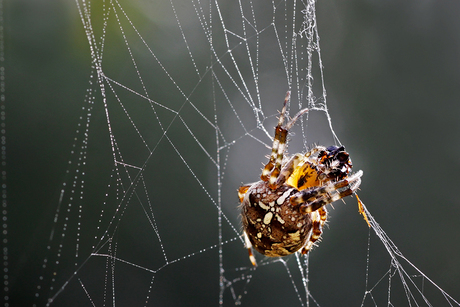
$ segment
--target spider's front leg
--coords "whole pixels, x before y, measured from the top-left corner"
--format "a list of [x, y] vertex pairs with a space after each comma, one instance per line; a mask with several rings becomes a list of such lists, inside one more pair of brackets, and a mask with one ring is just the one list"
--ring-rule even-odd
[[335, 182], [329, 182], [324, 186], [312, 188], [300, 191], [294, 195], [291, 196], [290, 201], [293, 206], [300, 206], [299, 210], [303, 214], [311, 213], [330, 203], [355, 193], [361, 182], [362, 171], [358, 171], [358, 172], [345, 179]]
[[[275, 134], [272, 147], [272, 150], [269, 161], [265, 166], [263, 170], [260, 178], [264, 181], [268, 181], [270, 189], [275, 189], [281, 185], [279, 184], [283, 184], [286, 179], [286, 173], [282, 179], [278, 178], [282, 172], [281, 168], [283, 163], [284, 153], [286, 148], [287, 136], [289, 131], [294, 124], [303, 114], [308, 112], [308, 109], [301, 109], [284, 127], [284, 122], [286, 107], [290, 98], [290, 94], [289, 90], [286, 94], [282, 110], [280, 113], [278, 124], [275, 129]], [[296, 161], [291, 162], [293, 163], [298, 163], [299, 159]], [[282, 183], [279, 183], [281, 179]]]
[[279, 120], [277, 125], [275, 128], [275, 134], [272, 146], [272, 150], [269, 161], [265, 166], [263, 170], [260, 178], [264, 181], [268, 181], [272, 177], [276, 178], [280, 170], [277, 171], [277, 166], [280, 166], [283, 156], [288, 130], [283, 127], [286, 108], [290, 98], [290, 90], [286, 94], [282, 110], [281, 109]]

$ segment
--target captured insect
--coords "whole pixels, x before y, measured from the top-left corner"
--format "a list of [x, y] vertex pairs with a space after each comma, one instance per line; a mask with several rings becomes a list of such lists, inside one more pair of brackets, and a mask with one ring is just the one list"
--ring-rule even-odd
[[307, 113], [308, 109], [301, 110], [284, 126], [286, 107], [290, 99], [290, 91], [285, 96], [284, 104], [275, 131], [271, 155], [260, 176], [261, 180], [257, 182], [241, 186], [238, 191], [241, 207], [241, 213], [246, 245], [248, 249], [251, 262], [256, 265], [255, 257], [252, 252], [252, 247], [265, 256], [274, 257], [286, 256], [301, 250], [301, 254], [307, 254], [315, 242], [320, 238], [323, 226], [327, 218], [326, 205], [355, 193], [359, 187], [361, 182], [362, 170], [351, 175], [352, 163], [350, 157], [343, 146], [317, 146], [305, 153], [297, 153], [291, 157], [284, 157], [288, 133], [298, 118]]

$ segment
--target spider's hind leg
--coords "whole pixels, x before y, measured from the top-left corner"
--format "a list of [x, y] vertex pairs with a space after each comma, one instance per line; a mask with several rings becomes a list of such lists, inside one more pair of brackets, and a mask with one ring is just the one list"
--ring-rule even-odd
[[252, 245], [246, 232], [244, 231], [245, 246], [248, 250], [248, 252], [250, 260], [253, 265], [253, 266], [257, 266], [257, 263], [254, 254], [253, 255]]

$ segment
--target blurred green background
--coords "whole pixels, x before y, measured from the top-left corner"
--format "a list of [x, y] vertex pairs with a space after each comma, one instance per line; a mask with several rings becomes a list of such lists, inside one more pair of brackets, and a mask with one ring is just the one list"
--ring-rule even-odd
[[[460, 3], [456, 1], [340, 1], [322, 0], [317, 3], [317, 16], [329, 110], [337, 134], [352, 156], [355, 169], [362, 169], [364, 173], [360, 196], [378, 222], [407, 258], [444, 290], [458, 300], [460, 280], [460, 201], [458, 197], [460, 166], [460, 122], [458, 118], [460, 110]], [[63, 182], [68, 182], [66, 171], [85, 97], [91, 70], [91, 59], [88, 45], [75, 1], [17, 0], [5, 3], [6, 50], [8, 220], [9, 238], [9, 302], [11, 306], [44, 305], [44, 297], [34, 298], [44, 259]], [[321, 306], [355, 306], [360, 304], [364, 293], [368, 229], [358, 214], [355, 201], [350, 199], [347, 205], [336, 204], [322, 242], [311, 254], [311, 290]], [[171, 147], [163, 140], [153, 158], [163, 162], [154, 165], [151, 184], [166, 192], [154, 196], [159, 203], [169, 206], [177, 206], [180, 213], [197, 219], [181, 227], [195, 227], [204, 238], [198, 246], [186, 239], [177, 241], [174, 231], [160, 231], [172, 259], [187, 255], [217, 243], [217, 212], [211, 203], [199, 214], [193, 208], [210, 201], [183, 166], [171, 158]], [[173, 306], [214, 306], [218, 304], [218, 255], [215, 249], [180, 263], [156, 274], [150, 305]], [[178, 77], [184, 65], [190, 65], [190, 59], [173, 51], [184, 41], [180, 35], [171, 34], [167, 42], [163, 32], [176, 23], [168, 18], [171, 8], [168, 0], [165, 4], [132, 1], [122, 4], [139, 30], [150, 38], [158, 56], [176, 73], [175, 78], [188, 93], [195, 84], [196, 76], [187, 85], [188, 70]], [[92, 223], [97, 223], [99, 206], [103, 203], [112, 163], [103, 107], [100, 99], [95, 101], [91, 125], [88, 174], [85, 192], [86, 212], [94, 212]], [[281, 266], [269, 266], [249, 283], [242, 301], [245, 306], [288, 304], [300, 304]], [[124, 46], [119, 34], [104, 52], [105, 60], [118, 65], [104, 67], [106, 73], [115, 76], [128, 86], [133, 78], [132, 65], [120, 51]], [[118, 306], [142, 305], [152, 276], [134, 277], [127, 274], [126, 284], [121, 286]], [[182, 104], [169, 95], [170, 80], [160, 75], [146, 80], [153, 100], [170, 101], [174, 108]], [[75, 279], [54, 304], [58, 306], [91, 306]], [[378, 272], [374, 277], [381, 277], [389, 265], [386, 254], [374, 237], [371, 244], [371, 268]], [[206, 161], [191, 152], [187, 160], [201, 180], [209, 176], [206, 186], [215, 179], [215, 170], [207, 167]], [[135, 223], [122, 228], [132, 236], [118, 239], [132, 241], [134, 253], [141, 254], [148, 250], [147, 238], [137, 236]], [[225, 246], [225, 267], [234, 267], [232, 256], [246, 262], [246, 252], [237, 241]], [[224, 194], [225, 213], [238, 228], [237, 197]], [[181, 143], [182, 130], [170, 130], [173, 143], [184, 148], [196, 146], [196, 142]], [[90, 271], [104, 266], [104, 259], [95, 259], [81, 272], [82, 280], [90, 275]], [[272, 99], [269, 114], [275, 114], [287, 89], [283, 88]], [[251, 170], [241, 178], [235, 177], [229, 191], [235, 191], [238, 182], [255, 180], [257, 173]], [[168, 206], [160, 223], [175, 224], [176, 217]], [[142, 110], [135, 122], [158, 130], [153, 117], [141, 120]], [[62, 275], [69, 277], [74, 270], [73, 259], [69, 261]], [[197, 123], [194, 132], [205, 139], [208, 131], [200, 131], [201, 123]], [[264, 148], [250, 158], [263, 163]], [[143, 64], [146, 70], [153, 58], [146, 53]], [[149, 268], [149, 259], [132, 260]], [[238, 169], [228, 169], [229, 176], [239, 176]], [[227, 289], [225, 301], [229, 306], [233, 302]], [[387, 292], [383, 291], [378, 306], [384, 304]], [[272, 288], [278, 289], [280, 295], [268, 296]], [[108, 40], [118, 29], [109, 27]], [[194, 95], [211, 95], [199, 88]], [[182, 193], [188, 197], [184, 200], [172, 197]], [[394, 284], [395, 292], [402, 291], [402, 286]], [[192, 284], [183, 278], [192, 275]], [[99, 289], [89, 283], [88, 290]], [[135, 52], [142, 49], [134, 43]], [[197, 56], [197, 62], [207, 60]]]

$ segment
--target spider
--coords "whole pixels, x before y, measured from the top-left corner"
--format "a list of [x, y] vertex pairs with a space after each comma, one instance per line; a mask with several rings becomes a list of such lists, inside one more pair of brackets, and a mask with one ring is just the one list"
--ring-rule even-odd
[[272, 149], [269, 161], [263, 168], [260, 181], [250, 184], [242, 185], [238, 191], [241, 207], [241, 213], [245, 239], [245, 244], [248, 249], [251, 262], [255, 266], [256, 262], [252, 251], [252, 247], [265, 256], [274, 257], [286, 256], [301, 250], [301, 254], [307, 254], [315, 242], [320, 238], [323, 226], [327, 218], [326, 205], [355, 193], [361, 182], [362, 170], [350, 175], [352, 164], [348, 154], [343, 146], [317, 146], [305, 153], [297, 153], [288, 159], [284, 157], [288, 132], [299, 117], [308, 112], [308, 108], [301, 110], [284, 126], [286, 107], [290, 98], [290, 92], [287, 92], [275, 131]]

